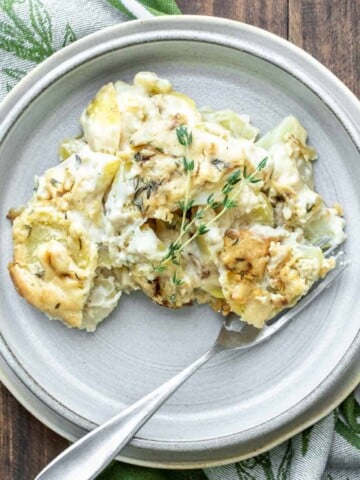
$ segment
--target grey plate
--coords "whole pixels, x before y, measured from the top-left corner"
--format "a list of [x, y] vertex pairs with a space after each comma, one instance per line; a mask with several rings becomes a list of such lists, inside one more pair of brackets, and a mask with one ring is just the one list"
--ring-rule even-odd
[[105, 420], [170, 377], [206, 350], [215, 337], [221, 320], [206, 307], [187, 308], [175, 313], [155, 306], [140, 294], [126, 297], [111, 317], [93, 334], [69, 330], [57, 322], [50, 322], [17, 295], [9, 279], [6, 266], [11, 256], [10, 224], [4, 218], [9, 207], [25, 202], [31, 194], [34, 175], [56, 163], [57, 148], [60, 140], [78, 133], [78, 118], [84, 106], [102, 84], [119, 78], [130, 81], [138, 70], [151, 70], [170, 79], [178, 89], [192, 96], [201, 105], [233, 109], [250, 114], [254, 123], [264, 132], [290, 113], [296, 115], [309, 130], [311, 143], [317, 147], [320, 157], [315, 169], [318, 188], [330, 204], [337, 200], [344, 205], [347, 219], [347, 254], [354, 261], [339, 282], [268, 342], [248, 351], [219, 357], [204, 368], [173, 397], [140, 432], [121, 457], [124, 461], [154, 466], [183, 468], [224, 463], [256, 454], [279, 443], [322, 417], [337, 405], [360, 381], [359, 290], [358, 240], [360, 236], [360, 161], [358, 148], [360, 139], [356, 126], [360, 124], [359, 102], [329, 71], [296, 47], [268, 33], [239, 23], [213, 18], [184, 16], [132, 22], [103, 30], [64, 49], [39, 66], [17, 86], [0, 106], [1, 174], [0, 183], [1, 233], [0, 352], [1, 378], [18, 399], [42, 421], [64, 436], [74, 439], [96, 424]]

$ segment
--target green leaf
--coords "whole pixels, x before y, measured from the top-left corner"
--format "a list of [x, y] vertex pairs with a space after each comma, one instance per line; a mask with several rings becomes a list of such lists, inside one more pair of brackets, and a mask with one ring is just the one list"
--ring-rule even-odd
[[182, 286], [180, 285], [184, 284], [184, 281], [183, 280], [177, 277], [176, 273], [175, 273], [172, 278], [173, 283], [177, 286]]
[[177, 138], [180, 144], [185, 147], [191, 145], [192, 141], [192, 133], [188, 131], [187, 125], [182, 125], [176, 128], [176, 132]]
[[97, 480], [169, 480], [164, 471], [164, 473], [158, 470], [134, 466], [115, 462], [109, 466], [101, 475], [97, 477]]
[[221, 171], [225, 169], [228, 165], [222, 160], [216, 158], [212, 160], [211, 161], [210, 163], [219, 171]]
[[232, 200], [227, 197], [225, 197], [223, 203], [224, 208], [227, 209], [233, 208], [238, 206], [238, 203], [236, 201]]
[[181, 200], [177, 203], [179, 204], [179, 208], [183, 211], [187, 212], [193, 206], [194, 200], [190, 200], [186, 203], [182, 200]]
[[222, 187], [222, 191], [226, 197], [233, 189], [233, 186], [232, 186], [227, 183]]
[[[152, 14], [157, 16], [166, 15], [172, 15], [181, 14], [181, 11], [174, 0], [138, 0], [141, 4], [147, 8]], [[126, 8], [120, 0], [108, 0], [109, 3], [123, 13], [127, 15], [132, 18], [135, 18], [133, 14]]]
[[[54, 53], [56, 49], [53, 43], [53, 36], [51, 18], [46, 8], [41, 0], [29, 0], [28, 4], [29, 8], [28, 13], [29, 17], [26, 22], [22, 18], [14, 9], [15, 3], [24, 3], [11, 0], [0, 0], [0, 8], [7, 17], [8, 22], [0, 21], [0, 49], [15, 54], [18, 58], [39, 63]], [[76, 37], [70, 25], [67, 23], [64, 35], [63, 47], [75, 40]]]
[[135, 18], [133, 14], [124, 6], [120, 0], [108, 0], [108, 1], [112, 6], [116, 8], [123, 13], [132, 18]]
[[207, 204], [210, 206], [212, 206], [212, 205], [214, 201], [214, 193], [212, 193], [212, 194], [208, 196], [207, 200]]
[[25, 42], [20, 38], [13, 39], [0, 34], [0, 49], [6, 51], [6, 52], [15, 54], [19, 58], [25, 60], [33, 61], [38, 63], [39, 59], [38, 51], [34, 51], [30, 48], [26, 47]]
[[53, 178], [52, 179], [51, 177], [50, 182], [54, 187], [57, 187], [60, 183], [57, 179]]
[[301, 433], [302, 446], [301, 449], [302, 456], [306, 456], [306, 454], [307, 454], [310, 441], [311, 431], [312, 433], [313, 426], [312, 426], [308, 428]]
[[[235, 464], [239, 480], [258, 480], [261, 478], [268, 480], [275, 480], [271, 459], [269, 452], [267, 452], [252, 458], [251, 458]], [[264, 475], [259, 475], [256, 473], [253, 474], [249, 472], [255, 470], [259, 467], [262, 468]]]
[[[253, 469], [253, 466], [248, 466], [249, 461], [245, 460], [244, 462], [238, 463], [235, 464], [236, 472], [239, 478], [239, 480], [257, 480], [257, 477], [256, 477], [249, 472], [248, 469]], [[250, 461], [253, 459], [249, 459]], [[255, 461], [254, 464], [255, 466]]]
[[31, 24], [33, 28], [38, 34], [43, 43], [46, 45], [49, 50], [52, 50], [53, 37], [52, 30], [52, 25], [50, 16], [48, 12], [40, 0], [30, 0], [30, 18]]
[[181, 244], [177, 242], [171, 242], [169, 248], [169, 249], [173, 251], [177, 251], [181, 248]]
[[286, 450], [283, 458], [280, 464], [277, 474], [276, 480], [290, 480], [290, 474], [293, 455], [293, 451], [291, 439], [287, 444]]
[[202, 224], [198, 227], [198, 231], [199, 235], [203, 235], [207, 233], [208, 231], [209, 233], [209, 228], [205, 225], [207, 224]]
[[268, 157], [266, 157], [258, 164], [257, 169], [257, 171], [260, 171], [265, 168], [265, 167], [267, 163]]
[[8, 37], [9, 38], [10, 37], [14, 39], [18, 36], [18, 32], [17, 29], [9, 24], [2, 21], [0, 21], [0, 34], [1, 34]]
[[0, 49], [14, 54], [21, 59], [39, 63], [49, 56], [55, 51], [52, 45], [49, 44], [49, 31], [45, 33], [47, 21], [47, 12], [44, 13], [43, 7], [39, 0], [32, 0], [29, 9], [29, 24], [31, 28], [28, 25], [14, 9], [15, 2], [3, 0], [0, 4], [0, 8], [6, 16], [9, 22], [1, 22], [0, 33]]
[[62, 47], [64, 47], [68, 45], [77, 40], [77, 38], [72, 28], [68, 22], [66, 25], [65, 31], [64, 38], [63, 42]]
[[267, 452], [256, 457], [256, 460], [263, 469], [266, 480], [275, 480], [271, 458], [270, 454], [271, 453]]
[[357, 433], [360, 434], [360, 406], [355, 397], [354, 393], [348, 397], [343, 403], [340, 407], [340, 413], [343, 414], [350, 427]]
[[19, 81], [26, 75], [26, 71], [16, 68], [4, 68], [2, 71], [7, 75], [17, 81]]
[[0, 8], [7, 16], [13, 23], [16, 30], [16, 34], [15, 36], [19, 38], [22, 37], [22, 39], [29, 41], [33, 38], [33, 32], [27, 27], [26, 23], [22, 20], [20, 16], [16, 14], [14, 10], [14, 6], [17, 2], [13, 0], [3, 0], [0, 4]]
[[202, 208], [200, 209], [196, 212], [196, 213], [194, 217], [196, 219], [200, 219], [204, 217], [204, 209]]
[[[15, 80], [16, 83], [22, 79], [26, 74], [27, 72], [21, 69], [15, 68], [4, 68], [2, 71], [11, 78]], [[14, 86], [7, 82], [6, 84], [6, 88], [7, 94]]]
[[165, 473], [168, 480], [208, 480], [208, 477], [200, 470], [192, 470], [190, 471], [166, 471]]
[[354, 394], [352, 394], [343, 402], [339, 408], [339, 416], [336, 422], [335, 427], [336, 432], [340, 434], [343, 438], [355, 448], [360, 450], [360, 406], [357, 401]]
[[156, 15], [167, 15], [165, 14], [172, 15], [181, 14], [181, 11], [174, 0], [139, 0], [141, 3]]
[[[233, 185], [232, 186], [238, 183], [241, 179], [241, 171], [239, 170], [235, 170], [228, 178], [226, 183], [229, 185]], [[244, 171], [245, 173], [245, 168]]]
[[189, 172], [194, 170], [194, 160], [190, 161], [185, 157], [183, 157], [183, 164], [185, 172]]
[[158, 265], [158, 266], [154, 268], [156, 269], [154, 269], [156, 273], [163, 273], [161, 272], [165, 271], [166, 267], [165, 265]]
[[223, 202], [215, 201], [214, 198], [214, 194], [211, 194], [207, 199], [207, 205], [212, 208], [215, 209], [216, 209], [223, 205], [225, 201], [225, 199], [229, 198], [226, 196], [225, 195]]

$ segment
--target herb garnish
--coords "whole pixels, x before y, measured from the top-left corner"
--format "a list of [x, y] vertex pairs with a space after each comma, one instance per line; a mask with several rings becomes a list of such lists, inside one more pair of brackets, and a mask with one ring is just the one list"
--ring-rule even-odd
[[134, 156], [134, 160], [137, 162], [144, 162], [150, 160], [151, 158], [154, 154], [145, 154], [141, 152], [137, 152]]
[[[188, 130], [187, 125], [180, 125], [176, 130], [177, 139], [180, 145], [184, 146], [183, 166], [186, 177], [185, 196], [184, 200], [179, 202], [179, 206], [182, 212], [180, 231], [179, 235], [176, 241], [170, 244], [168, 254], [171, 254], [168, 258], [176, 266], [172, 281], [175, 287], [175, 291], [170, 301], [175, 304], [176, 298], [176, 293], [177, 287], [181, 286], [184, 282], [182, 279], [178, 278], [179, 257], [181, 245], [180, 241], [183, 235], [186, 231], [185, 223], [186, 219], [186, 215], [193, 205], [193, 200], [189, 200], [190, 192], [191, 174], [194, 169], [194, 160], [190, 160], [190, 148], [192, 144], [192, 132]], [[157, 273], [159, 268], [166, 267], [160, 264], [156, 269]]]
[[[179, 202], [179, 206], [182, 211], [182, 218], [179, 236], [174, 242], [171, 242], [166, 253], [160, 262], [155, 268], [155, 273], [161, 273], [166, 270], [168, 263], [172, 263], [176, 266], [175, 273], [172, 278], [172, 283], [177, 287], [185, 282], [178, 277], [178, 268], [180, 264], [180, 260], [181, 252], [194, 240], [199, 236], [206, 234], [210, 230], [210, 226], [218, 220], [228, 210], [237, 206], [237, 202], [231, 198], [231, 194], [236, 184], [243, 182], [246, 184], [256, 184], [262, 180], [256, 177], [257, 173], [265, 168], [267, 161], [267, 156], [260, 162], [253, 173], [248, 175], [246, 165], [242, 171], [239, 169], [232, 172], [227, 179], [222, 189], [223, 198], [219, 201], [215, 199], [213, 193], [208, 196], [206, 206], [198, 209], [191, 221], [186, 224], [186, 213], [193, 205], [193, 200], [189, 200], [190, 180], [191, 171], [194, 169], [194, 161], [189, 159], [189, 147], [192, 142], [192, 133], [189, 133], [186, 126], [181, 126], [176, 130], [179, 143], [185, 147], [185, 155], [183, 161], [184, 169], [187, 175], [187, 183], [185, 197], [184, 201]], [[218, 211], [212, 219], [205, 223], [201, 223], [185, 242], [181, 242], [183, 237], [187, 232], [188, 234], [197, 220], [204, 218], [205, 212], [210, 209]], [[173, 294], [173, 304], [176, 299], [176, 294]]]
[[140, 198], [136, 199], [133, 200], [133, 204], [141, 211], [139, 212], [143, 212], [144, 210], [143, 200], [141, 196]]
[[216, 159], [211, 160], [211, 162], [210, 162], [218, 171], [222, 171], [223, 170], [228, 166], [227, 163], [222, 160], [216, 158]]
[[177, 138], [179, 143], [183, 146], [185, 150], [185, 154], [183, 158], [183, 162], [184, 170], [186, 174], [186, 179], [185, 200], [179, 205], [182, 211], [182, 218], [181, 222], [180, 233], [183, 232], [185, 223], [186, 216], [186, 212], [192, 207], [193, 201], [189, 202], [190, 189], [191, 173], [194, 169], [194, 161], [189, 159], [189, 148], [192, 143], [192, 132], [189, 132], [186, 125], [182, 125], [176, 129]]
[[[153, 270], [159, 274], [165, 271], [169, 263], [175, 264], [175, 271], [172, 277], [172, 281], [175, 291], [170, 297], [170, 302], [175, 304], [177, 296], [177, 288], [185, 283], [183, 279], [179, 278], [178, 271], [180, 264], [181, 252], [196, 238], [209, 232], [210, 226], [218, 220], [228, 210], [237, 206], [237, 202], [230, 196], [236, 184], [243, 182], [246, 184], [256, 184], [262, 180], [256, 177], [257, 173], [265, 168], [267, 161], [267, 157], [260, 162], [253, 173], [248, 175], [246, 165], [242, 171], [239, 169], [232, 172], [227, 179], [222, 189], [222, 196], [221, 200], [215, 200], [214, 192], [208, 196], [206, 205], [198, 209], [191, 220], [186, 223], [187, 213], [194, 205], [194, 200], [190, 200], [190, 192], [191, 176], [194, 169], [195, 163], [190, 157], [190, 148], [192, 144], [193, 137], [191, 132], [186, 125], [182, 125], [176, 129], [176, 133], [179, 144], [184, 147], [183, 166], [186, 177], [185, 198], [179, 202], [179, 207], [182, 212], [181, 222], [179, 235], [175, 241], [171, 242], [165, 254], [158, 265]], [[195, 222], [204, 218], [206, 211], [211, 209], [216, 213], [211, 220], [197, 225], [195, 231], [193, 229]], [[228, 166], [223, 160], [215, 159], [210, 162], [220, 171]], [[146, 185], [137, 188], [134, 196], [135, 200], [137, 196], [145, 190], [147, 190], [147, 198], [149, 198], [152, 188]], [[183, 242], [183, 238], [186, 233], [190, 236]], [[150, 188], [150, 193], [148, 193], [148, 188]], [[143, 208], [142, 203], [139, 208]]]
[[60, 182], [54, 178], [52, 178], [51, 177], [50, 182], [54, 187], [56, 187], [62, 182]]

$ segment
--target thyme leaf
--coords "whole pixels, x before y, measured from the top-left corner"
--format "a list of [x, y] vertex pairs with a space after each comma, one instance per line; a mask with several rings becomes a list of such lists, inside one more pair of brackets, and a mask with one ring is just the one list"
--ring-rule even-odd
[[177, 273], [174, 273], [173, 278], [172, 276], [172, 281], [174, 285], [179, 286], [180, 286], [185, 283], [184, 282], [183, 280], [177, 277]]
[[225, 161], [221, 160], [216, 158], [216, 159], [211, 160], [211, 164], [219, 171], [221, 171], [225, 169], [228, 165]]
[[209, 231], [209, 229], [206, 224], [201, 224], [198, 228], [198, 233], [199, 235], [203, 235]]
[[182, 146], [186, 147], [191, 145], [192, 143], [192, 132], [188, 131], [187, 125], [182, 125], [176, 128], [176, 133], [178, 141]]
[[[138, 206], [139, 210], [143, 210], [143, 201], [141, 202], [142, 206], [142, 208], [139, 207], [139, 202], [138, 200], [141, 194], [145, 193], [146, 199], [149, 199], [152, 194], [156, 192], [162, 183], [162, 181], [149, 180], [149, 181], [140, 180], [140, 178], [136, 176], [135, 180], [135, 184], [134, 182], [135, 187], [134, 198], [133, 203]], [[140, 185], [140, 182], [142, 182], [142, 185]]]
[[138, 162], [143, 162], [148, 161], [151, 157], [151, 155], [144, 155], [143, 153], [139, 152], [137, 152], [134, 156], [135, 161]]
[[142, 213], [144, 210], [143, 199], [141, 198], [137, 199], [135, 199], [134, 198], [133, 203]]
[[189, 161], [184, 155], [183, 160], [183, 164], [185, 172], [190, 172], [194, 170], [194, 161]]
[[266, 158], [262, 159], [260, 163], [259, 163], [257, 167], [257, 171], [260, 171], [264, 169], [267, 163], [268, 157], [264, 157]]
[[184, 203], [186, 202], [181, 200], [180, 202], [179, 200], [179, 207], [181, 210], [186, 212], [191, 209], [194, 203], [194, 200], [191, 200], [186, 203]]
[[54, 187], [56, 187], [62, 182], [60, 182], [54, 178], [52, 178], [51, 177], [50, 182]]
[[[267, 163], [267, 157], [261, 160], [253, 173], [248, 175], [246, 165], [243, 170], [237, 169], [230, 174], [222, 188], [223, 197], [221, 201], [215, 199], [215, 194], [211, 193], [208, 197], [205, 206], [198, 209], [188, 223], [185, 223], [186, 215], [187, 211], [193, 207], [194, 201], [189, 199], [190, 191], [190, 175], [194, 168], [194, 161], [189, 159], [189, 151], [188, 147], [192, 144], [192, 132], [189, 132], [186, 125], [182, 125], [176, 129], [177, 138], [180, 144], [185, 147], [185, 155], [183, 159], [184, 170], [187, 176], [186, 184], [185, 199], [179, 202], [179, 206], [183, 214], [178, 238], [168, 246], [168, 250], [159, 263], [154, 269], [156, 273], [161, 273], [165, 271], [169, 262], [176, 266], [175, 272], [172, 277], [172, 282], [175, 287], [175, 291], [170, 297], [170, 302], [175, 303], [177, 296], [177, 287], [185, 282], [178, 277], [178, 268], [180, 265], [180, 257], [183, 250], [194, 240], [200, 235], [204, 235], [210, 231], [210, 226], [214, 223], [228, 210], [237, 206], [237, 202], [231, 196], [235, 186], [240, 182], [247, 184], [256, 184], [262, 180], [256, 177], [257, 173], [264, 169]], [[191, 233], [191, 228], [197, 220], [204, 218], [205, 212], [210, 209], [217, 212], [209, 221], [202, 223]], [[210, 162], [217, 168], [225, 168], [226, 163], [218, 159], [215, 159]], [[186, 233], [190, 236], [183, 242], [183, 238]], [[237, 239], [234, 244], [239, 240]]]

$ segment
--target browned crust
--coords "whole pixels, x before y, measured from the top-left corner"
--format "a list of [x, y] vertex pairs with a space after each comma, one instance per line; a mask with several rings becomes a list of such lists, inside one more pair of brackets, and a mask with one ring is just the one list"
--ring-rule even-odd
[[[25, 268], [14, 262], [10, 262], [8, 268], [11, 278], [18, 293], [28, 301], [32, 305], [54, 318], [60, 319], [70, 327], [75, 328], [82, 328], [82, 318], [83, 320], [82, 309], [74, 309], [74, 304], [70, 302], [54, 285], [37, 278]], [[82, 308], [84, 302], [79, 302]]]

